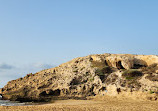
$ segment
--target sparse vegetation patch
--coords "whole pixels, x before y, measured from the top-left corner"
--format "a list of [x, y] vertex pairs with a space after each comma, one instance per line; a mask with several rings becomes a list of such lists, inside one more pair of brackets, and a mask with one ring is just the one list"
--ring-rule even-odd
[[154, 75], [150, 74], [147, 76], [146, 75], [146, 79], [148, 79], [152, 81], [158, 81], [158, 75]]
[[147, 67], [143, 67], [142, 69], [142, 72], [147, 73], [149, 74], [157, 72], [155, 71], [158, 70], [158, 64], [156, 63], [152, 64]]
[[128, 79], [133, 79], [133, 77], [139, 77], [143, 75], [142, 72], [136, 69], [131, 69], [124, 71], [122, 74], [122, 76]]

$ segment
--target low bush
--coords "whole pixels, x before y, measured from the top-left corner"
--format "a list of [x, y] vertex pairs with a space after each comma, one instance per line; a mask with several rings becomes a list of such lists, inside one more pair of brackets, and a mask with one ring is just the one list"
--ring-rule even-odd
[[133, 77], [126, 77], [127, 80], [131, 80], [135, 78]]
[[131, 77], [138, 77], [143, 75], [142, 72], [136, 69], [131, 69], [124, 71], [122, 74], [122, 76], [127, 78], [128, 79], [134, 79]]
[[146, 79], [148, 79], [152, 81], [158, 81], [158, 75], [154, 75], [150, 74], [151, 75], [146, 76]]
[[95, 74], [99, 76], [100, 75], [105, 75], [107, 73], [111, 73], [112, 71], [112, 70], [109, 66], [105, 66], [101, 69], [98, 68], [95, 73], [97, 73]]
[[104, 81], [105, 77], [107, 77], [107, 75], [109, 75], [112, 71], [112, 69], [108, 66], [104, 66], [104, 68], [100, 69], [98, 68], [95, 73], [95, 74], [99, 76], [102, 81]]
[[153, 91], [148, 92], [151, 94], [156, 93]]
[[158, 64], [157, 63], [153, 63], [155, 64], [152, 64], [146, 67], [143, 67], [142, 70], [143, 72], [151, 74], [149, 73], [155, 73], [156, 71], [157, 69], [158, 71]]

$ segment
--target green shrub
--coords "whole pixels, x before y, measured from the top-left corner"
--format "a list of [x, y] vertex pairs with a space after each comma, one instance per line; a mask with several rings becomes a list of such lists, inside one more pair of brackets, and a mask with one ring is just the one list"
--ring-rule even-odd
[[150, 74], [149, 75], [144, 78], [151, 80], [152, 81], [158, 81], [158, 75], [154, 75]]
[[92, 77], [90, 78], [89, 79], [90, 82], [94, 81], [94, 77]]
[[123, 77], [129, 78], [134, 77], [138, 77], [143, 75], [142, 72], [138, 71], [140, 70], [134, 69], [131, 69], [124, 71], [122, 74]]
[[144, 91], [149, 91], [146, 89], [144, 89]]
[[105, 77], [107, 77], [107, 75], [109, 75], [112, 71], [112, 70], [109, 66], [105, 66], [101, 69], [98, 68], [95, 73], [95, 74], [99, 76], [102, 81], [104, 81]]
[[90, 75], [90, 72], [86, 72], [85, 74], [86, 76]]
[[76, 73], [79, 71], [77, 70], [72, 71]]
[[151, 94], [152, 94], [155, 92], [153, 91], [148, 92]]
[[155, 73], [156, 71], [157, 69], [158, 71], [158, 65], [157, 67], [158, 64], [157, 63], [153, 63], [155, 64], [152, 64], [146, 67], [143, 67], [142, 70], [143, 72], [151, 74], [149, 73]]
[[102, 70], [98, 69], [97, 69], [95, 73], [95, 74], [99, 76], [104, 75], [105, 75]]
[[81, 70], [85, 69], [85, 67], [82, 67]]
[[133, 77], [126, 77], [127, 80], [131, 80], [135, 78]]
[[112, 70], [109, 66], [105, 66], [101, 69], [98, 68], [95, 73], [97, 73], [95, 74], [99, 76], [100, 75], [105, 75], [107, 73], [111, 73], [112, 71]]

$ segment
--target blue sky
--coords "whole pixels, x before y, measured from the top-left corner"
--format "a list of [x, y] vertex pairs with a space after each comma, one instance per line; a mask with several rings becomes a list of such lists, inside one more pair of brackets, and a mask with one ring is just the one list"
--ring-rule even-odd
[[158, 47], [157, 43], [158, 39], [158, 0], [24, 0], [0, 0], [0, 88], [9, 80], [15, 79], [24, 75], [31, 72], [35, 72], [43, 69], [53, 67], [77, 57], [84, 56], [91, 54], [114, 53], [146, 54], [153, 54], [158, 55]]

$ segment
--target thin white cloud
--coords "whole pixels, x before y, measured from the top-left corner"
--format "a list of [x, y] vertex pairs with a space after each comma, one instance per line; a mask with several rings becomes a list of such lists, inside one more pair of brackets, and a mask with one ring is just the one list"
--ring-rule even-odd
[[0, 64], [0, 87], [2, 87], [7, 84], [8, 81], [13, 80], [18, 78], [23, 77], [27, 74], [30, 73], [35, 73], [44, 69], [46, 69], [51, 68], [56, 66], [51, 64], [45, 63], [31, 63], [33, 64], [29, 64], [21, 65], [17, 66], [17, 65], [15, 66], [7, 64]]
[[36, 68], [44, 69], [48, 69], [54, 67], [55, 67], [55, 65], [49, 64], [37, 63], [36, 63], [32, 65]]
[[14, 66], [4, 63], [1, 63], [0, 66], [0, 70], [9, 70], [15, 68]]

